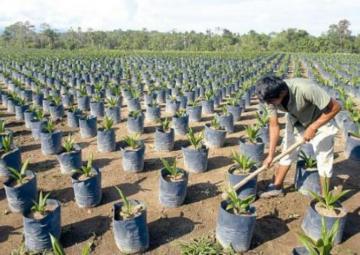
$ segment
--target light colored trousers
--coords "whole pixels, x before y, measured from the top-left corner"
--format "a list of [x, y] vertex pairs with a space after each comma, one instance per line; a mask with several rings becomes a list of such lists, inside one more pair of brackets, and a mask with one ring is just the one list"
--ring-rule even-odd
[[[338, 130], [335, 125], [334, 120], [330, 120], [329, 122], [322, 126], [318, 129], [316, 135], [309, 143], [311, 143], [313, 147], [315, 154], [317, 162], [317, 166], [320, 176], [325, 177], [331, 177], [333, 172], [334, 148], [334, 138]], [[294, 127], [289, 118], [289, 116], [287, 113], [287, 118], [285, 130], [284, 137], [282, 144], [282, 149], [283, 151], [293, 144], [301, 140], [303, 136], [304, 131], [300, 131]], [[289, 166], [294, 161], [298, 158], [299, 148], [291, 153], [280, 160], [278, 164], [285, 166]]]

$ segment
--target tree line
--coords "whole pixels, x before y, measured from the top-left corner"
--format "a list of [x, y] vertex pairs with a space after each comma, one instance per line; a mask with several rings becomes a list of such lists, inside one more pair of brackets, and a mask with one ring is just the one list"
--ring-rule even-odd
[[360, 53], [360, 34], [356, 35], [352, 35], [350, 28], [350, 22], [345, 19], [335, 24], [330, 25], [327, 31], [318, 36], [314, 36], [303, 30], [294, 28], [290, 28], [277, 33], [264, 34], [252, 30], [245, 34], [234, 33], [227, 29], [222, 29], [218, 28], [216, 32], [208, 30], [204, 33], [192, 31], [186, 32], [179, 32], [175, 31], [167, 32], [149, 31], [145, 29], [141, 30], [131, 30], [95, 31], [91, 29], [83, 32], [80, 26], [76, 29], [70, 28], [68, 31], [60, 32], [45, 23], [40, 25], [39, 30], [29, 22], [17, 22], [6, 27], [4, 29], [0, 36], [0, 47], [63, 49], [117, 49], [124, 50], [189, 51], [275, 51], [298, 52], [331, 53], [341, 52], [346, 53]]

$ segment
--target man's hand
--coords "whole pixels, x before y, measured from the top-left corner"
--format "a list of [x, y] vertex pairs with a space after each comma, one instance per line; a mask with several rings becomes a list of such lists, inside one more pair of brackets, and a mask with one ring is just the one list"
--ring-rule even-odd
[[263, 166], [267, 166], [265, 167], [268, 168], [272, 165], [273, 162], [272, 162], [274, 158], [273, 156], [269, 155], [267, 157], [263, 162]]
[[303, 136], [304, 140], [308, 142], [309, 141], [315, 137], [317, 129], [313, 128], [314, 127], [309, 126], [305, 131]]

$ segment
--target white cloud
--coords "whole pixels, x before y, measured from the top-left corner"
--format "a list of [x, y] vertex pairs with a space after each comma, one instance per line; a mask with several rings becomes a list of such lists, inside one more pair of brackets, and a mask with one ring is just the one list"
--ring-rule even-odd
[[105, 30], [119, 29], [139, 29], [146, 28], [150, 30], [169, 31], [173, 29], [180, 31], [204, 31], [218, 27], [227, 28], [235, 32], [243, 33], [252, 29], [261, 32], [267, 33], [293, 27], [305, 29], [313, 34], [319, 34], [327, 30], [329, 25], [337, 22], [341, 19], [346, 18], [352, 23], [351, 29], [356, 33], [360, 33], [360, 1], [356, 0], [247, 0], [170, 0], [104, 0], [100, 1], [78, 0], [64, 0], [60, 1], [48, 0], [0, 0], [0, 28], [20, 20], [23, 21], [28, 20], [37, 26], [44, 22], [48, 23], [53, 27], [60, 29], [75, 28], [79, 26], [85, 29], [89, 28]]

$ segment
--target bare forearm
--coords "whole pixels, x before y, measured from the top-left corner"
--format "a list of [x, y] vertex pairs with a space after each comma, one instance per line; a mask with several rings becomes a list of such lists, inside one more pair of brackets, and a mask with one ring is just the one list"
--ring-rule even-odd
[[269, 131], [269, 156], [273, 157], [275, 154], [276, 147], [279, 139], [280, 133], [280, 127], [278, 126], [270, 126]]

